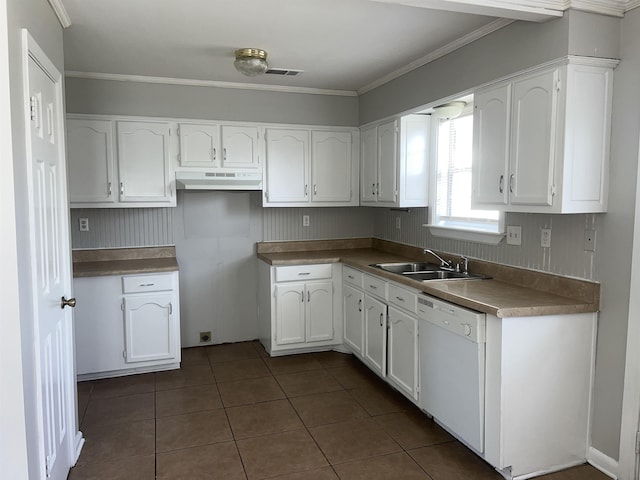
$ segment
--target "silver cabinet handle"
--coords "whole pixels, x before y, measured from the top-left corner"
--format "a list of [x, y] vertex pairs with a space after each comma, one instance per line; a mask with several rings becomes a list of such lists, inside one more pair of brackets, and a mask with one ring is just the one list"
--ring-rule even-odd
[[377, 290], [377, 286], [373, 285], [369, 285], [370, 288], [374, 290]]
[[298, 275], [301, 276], [305, 276], [310, 275], [310, 272], [299, 272]]
[[380, 327], [383, 327], [383, 313], [381, 313], [380, 316]]
[[362, 312], [362, 299], [359, 299], [358, 310], [360, 312]]
[[215, 146], [212, 150], [213, 158], [212, 158], [215, 162], [217, 154]]
[[347, 275], [348, 278], [352, 280], [354, 280], [354, 276], [350, 275]]
[[226, 162], [227, 158], [227, 152], [226, 148], [223, 148], [223, 160], [225, 160]]
[[314, 183], [313, 190], [314, 195], [317, 195], [317, 185], [315, 184]]
[[141, 287], [148, 287], [153, 286], [156, 284], [152, 283], [143, 283], [138, 285]]
[[107, 192], [109, 197], [113, 196], [112, 195], [112, 182], [108, 182], [107, 188], [108, 192]]
[[396, 297], [396, 298], [398, 301], [405, 302], [405, 299], [401, 297], [397, 296]]
[[514, 176], [513, 172], [510, 176], [509, 181], [509, 189], [510, 193], [513, 193], [513, 184]]
[[307, 301], [309, 304], [310, 300], [310, 291], [307, 291]]
[[372, 185], [372, 195], [375, 195], [376, 194], [376, 190], [375, 188], [376, 184], [374, 182]]
[[499, 182], [499, 192], [502, 193], [503, 193], [504, 189], [504, 175], [500, 175]]
[[301, 291], [301, 302], [304, 303], [304, 291]]
[[122, 182], [120, 182], [120, 195], [124, 195], [124, 183]]
[[307, 196], [308, 196], [308, 184], [305, 184], [305, 191], [304, 195]]

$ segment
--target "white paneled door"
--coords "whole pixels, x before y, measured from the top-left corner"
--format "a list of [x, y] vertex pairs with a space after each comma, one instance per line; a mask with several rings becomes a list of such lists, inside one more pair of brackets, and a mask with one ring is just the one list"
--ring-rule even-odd
[[72, 316], [70, 308], [74, 302], [67, 299], [71, 292], [69, 226], [63, 128], [61, 75], [25, 30], [23, 38], [25, 49], [27, 100], [27, 161], [29, 174], [31, 267], [34, 304], [35, 364], [38, 383], [35, 394], [39, 408], [38, 419], [40, 450], [41, 478], [64, 480], [75, 460], [74, 441], [77, 433], [75, 411], [75, 379], [73, 363], [73, 345]]

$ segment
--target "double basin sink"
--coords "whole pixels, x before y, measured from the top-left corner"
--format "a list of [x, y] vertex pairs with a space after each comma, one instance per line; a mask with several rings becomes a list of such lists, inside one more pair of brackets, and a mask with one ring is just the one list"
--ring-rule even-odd
[[369, 266], [377, 268], [390, 273], [398, 274], [410, 279], [422, 282], [427, 282], [437, 280], [468, 280], [473, 279], [478, 280], [492, 278], [484, 275], [445, 269], [435, 264], [426, 262], [406, 262], [404, 263], [384, 263], [372, 264]]

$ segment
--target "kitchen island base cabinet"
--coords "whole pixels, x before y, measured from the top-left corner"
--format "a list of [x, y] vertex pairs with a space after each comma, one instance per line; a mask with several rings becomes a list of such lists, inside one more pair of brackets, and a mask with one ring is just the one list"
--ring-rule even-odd
[[342, 291], [340, 279], [341, 273], [339, 264], [294, 265], [290, 266], [272, 266], [260, 261], [258, 275], [259, 288], [258, 309], [260, 341], [271, 356], [317, 351], [330, 350], [335, 346], [342, 344], [342, 322], [341, 301]]
[[80, 381], [179, 368], [181, 358], [179, 309], [178, 272], [135, 275], [84, 277], [74, 279], [74, 294], [78, 300], [74, 315], [77, 376]]
[[484, 458], [507, 478], [526, 478], [585, 462], [589, 437], [597, 313], [499, 318], [492, 315], [486, 316], [486, 374], [485, 447]]

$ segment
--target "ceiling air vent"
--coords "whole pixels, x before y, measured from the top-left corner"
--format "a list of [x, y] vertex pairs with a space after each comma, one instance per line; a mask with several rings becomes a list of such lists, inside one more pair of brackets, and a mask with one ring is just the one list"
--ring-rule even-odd
[[301, 73], [303, 73], [303, 70], [288, 69], [278, 68], [268, 68], [265, 73], [268, 74], [287, 76], [295, 76]]

